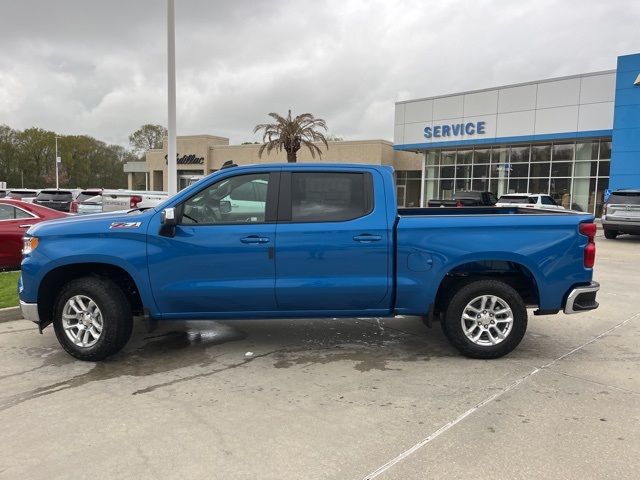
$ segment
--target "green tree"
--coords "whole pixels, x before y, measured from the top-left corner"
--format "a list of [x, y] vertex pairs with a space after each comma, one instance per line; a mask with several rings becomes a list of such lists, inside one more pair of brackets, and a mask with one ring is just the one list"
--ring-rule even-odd
[[167, 129], [161, 125], [153, 124], [147, 124], [143, 125], [129, 136], [129, 141], [132, 148], [137, 154], [142, 154], [148, 150], [153, 149], [162, 148], [163, 137], [167, 135]]
[[324, 119], [315, 118], [311, 113], [305, 113], [292, 118], [290, 109], [286, 118], [276, 113], [267, 114], [274, 119], [276, 123], [255, 125], [254, 133], [263, 130], [263, 142], [258, 153], [260, 158], [266, 149], [267, 155], [273, 150], [280, 151], [285, 150], [287, 154], [287, 162], [292, 163], [297, 162], [297, 153], [302, 146], [308, 148], [314, 160], [317, 154], [321, 159], [322, 151], [314, 142], [322, 142], [328, 150], [327, 140], [324, 135], [317, 130], [321, 129], [328, 130]]
[[17, 136], [18, 132], [5, 125], [0, 125], [0, 181], [7, 182], [7, 185], [20, 185], [20, 179], [21, 177], [18, 158], [17, 157]]
[[[45, 130], [40, 128], [32, 127], [18, 133], [17, 138], [17, 144], [18, 150], [16, 156], [19, 162], [21, 171], [24, 175], [24, 183], [25, 187], [35, 188], [43, 186], [43, 179], [46, 186], [50, 186], [55, 185], [55, 132]], [[46, 180], [53, 177], [53, 183]]]

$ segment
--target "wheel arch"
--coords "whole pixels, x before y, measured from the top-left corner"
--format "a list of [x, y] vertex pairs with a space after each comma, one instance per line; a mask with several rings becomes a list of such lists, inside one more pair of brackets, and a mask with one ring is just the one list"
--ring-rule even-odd
[[38, 310], [41, 330], [53, 322], [53, 316], [54, 304], [61, 289], [69, 282], [75, 279], [90, 276], [95, 276], [108, 279], [117, 285], [122, 291], [129, 302], [132, 312], [137, 315], [144, 315], [145, 304], [137, 282], [128, 270], [119, 265], [105, 262], [80, 262], [59, 265], [51, 269], [43, 276], [38, 288]]
[[532, 268], [524, 263], [517, 260], [495, 257], [491, 259], [469, 259], [463, 260], [452, 266], [441, 276], [434, 300], [434, 312], [439, 313], [444, 311], [447, 302], [456, 291], [468, 284], [478, 280], [489, 279], [502, 281], [516, 290], [528, 307], [537, 307], [540, 303], [540, 292], [538, 279]]

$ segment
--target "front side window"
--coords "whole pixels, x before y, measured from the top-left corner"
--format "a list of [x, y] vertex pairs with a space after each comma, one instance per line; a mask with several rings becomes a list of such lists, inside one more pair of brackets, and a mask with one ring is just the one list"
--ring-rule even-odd
[[252, 174], [250, 175], [241, 175], [224, 179], [199, 192], [184, 203], [182, 207], [182, 216], [181, 223], [187, 225], [235, 224], [256, 223], [265, 223], [268, 184], [269, 182], [269, 174]]
[[0, 204], [0, 220], [10, 220], [15, 219], [15, 208], [12, 206], [7, 205], [3, 204]]
[[372, 192], [370, 184], [371, 178], [369, 174], [355, 173], [332, 173], [328, 172], [316, 173], [301, 173], [292, 173], [291, 184], [291, 198], [292, 202], [291, 221], [296, 222], [322, 222], [351, 220], [368, 214], [372, 208]]

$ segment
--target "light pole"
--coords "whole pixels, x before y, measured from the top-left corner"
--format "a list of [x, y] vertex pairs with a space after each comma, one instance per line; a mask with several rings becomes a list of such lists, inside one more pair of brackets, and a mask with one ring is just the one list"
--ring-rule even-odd
[[167, 190], [170, 196], [177, 192], [177, 168], [176, 127], [176, 91], [175, 68], [175, 11], [174, 0], [167, 0], [167, 42], [168, 102], [168, 133], [167, 178], [168, 186]]
[[55, 139], [55, 162], [56, 182], [56, 189], [59, 189], [59, 176], [58, 172], [59, 164], [61, 161], [60, 157], [58, 155], [58, 138], [61, 138], [56, 136]]

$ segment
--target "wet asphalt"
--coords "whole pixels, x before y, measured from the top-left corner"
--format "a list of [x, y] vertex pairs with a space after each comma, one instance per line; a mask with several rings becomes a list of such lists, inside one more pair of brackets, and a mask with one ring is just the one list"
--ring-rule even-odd
[[61, 350], [50, 327], [41, 336], [28, 321], [1, 322], [0, 330], [0, 478], [17, 479], [150, 479], [159, 478], [273, 479], [572, 478], [639, 478], [640, 436], [640, 237], [624, 237], [612, 242], [599, 236], [595, 279], [602, 284], [599, 310], [581, 315], [530, 317], [528, 333], [517, 350], [504, 359], [485, 361], [465, 359], [449, 346], [437, 324], [428, 330], [418, 318], [374, 319], [330, 319], [163, 323], [151, 334], [140, 321], [125, 351], [102, 363], [78, 362]]

